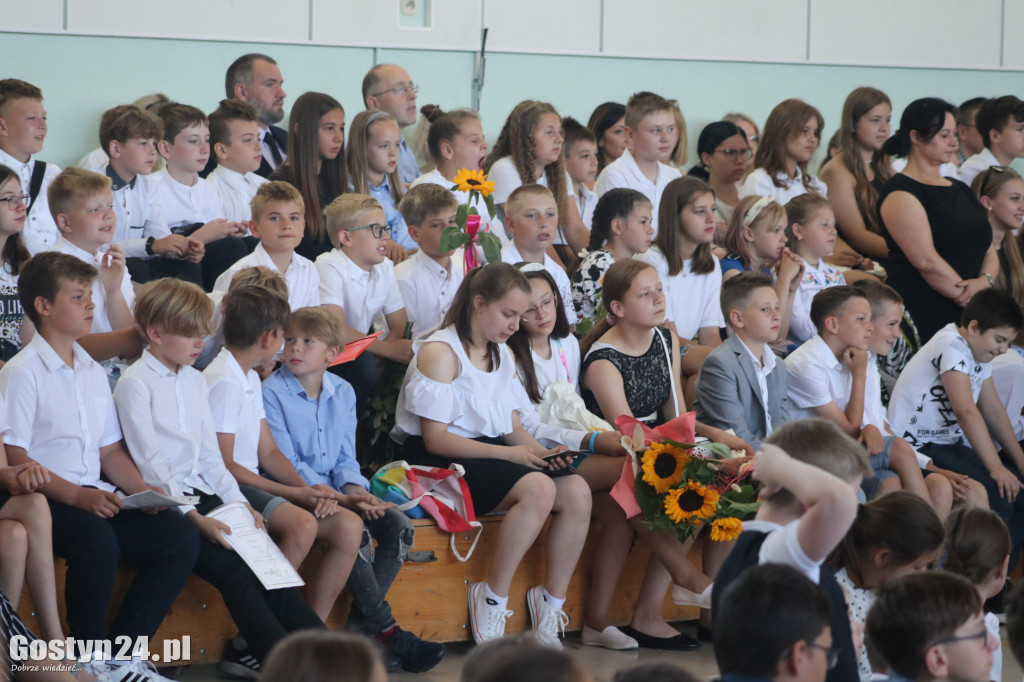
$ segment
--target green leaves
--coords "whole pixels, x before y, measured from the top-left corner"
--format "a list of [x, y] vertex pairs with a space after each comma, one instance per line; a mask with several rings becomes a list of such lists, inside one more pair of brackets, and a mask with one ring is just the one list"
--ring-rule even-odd
[[[443, 229], [440, 245], [443, 251], [448, 251], [463, 247], [469, 242], [469, 237], [460, 226], [449, 226]], [[465, 216], [462, 220], [465, 221]]]
[[478, 239], [483, 250], [487, 262], [492, 263], [501, 261], [501, 241], [497, 236], [490, 232], [483, 232], [478, 235]]

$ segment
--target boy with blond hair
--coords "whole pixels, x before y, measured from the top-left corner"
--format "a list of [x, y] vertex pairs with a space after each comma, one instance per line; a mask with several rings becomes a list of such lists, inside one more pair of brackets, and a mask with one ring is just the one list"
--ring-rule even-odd
[[[208, 389], [202, 375], [191, 367], [202, 345], [212, 310], [211, 301], [197, 285], [168, 277], [150, 282], [141, 291], [135, 306], [136, 326], [148, 345], [141, 358], [125, 372], [113, 395], [128, 448], [146, 483], [160, 488], [171, 496], [198, 495], [199, 503], [172, 508], [195, 524], [202, 538], [194, 572], [217, 588], [257, 661], [264, 661], [275, 643], [290, 632], [303, 628], [324, 628], [322, 621], [294, 587], [268, 592], [221, 534], [231, 532], [227, 525], [205, 515], [224, 503], [242, 502], [253, 516], [256, 528], [263, 528], [262, 518], [249, 504], [221, 458], [212, 421]], [[244, 674], [251, 669], [238, 659], [236, 647], [229, 646], [221, 668]]]
[[422, 184], [411, 188], [403, 197], [398, 206], [407, 224], [410, 236], [420, 247], [415, 254], [395, 267], [394, 272], [404, 303], [407, 316], [413, 327], [413, 339], [423, 338], [440, 323], [451, 304], [455, 294], [464, 277], [464, 265], [461, 251], [441, 251], [441, 236], [446, 227], [455, 224], [455, 216], [458, 204], [452, 192], [445, 187], [433, 184]]
[[[357, 515], [345, 508], [339, 508], [335, 491], [324, 485], [307, 485], [276, 444], [267, 422], [256, 367], [272, 367], [291, 313], [287, 299], [265, 288], [249, 285], [235, 287], [223, 299], [225, 346], [203, 374], [208, 386], [213, 427], [221, 455], [228, 470], [235, 478], [243, 495], [265, 520], [269, 532], [293, 566], [299, 567], [315, 540], [326, 544], [325, 553], [308, 585], [308, 600], [322, 619], [327, 617], [346, 581], [362, 540], [363, 524]], [[247, 655], [240, 642], [234, 642], [237, 657], [240, 661]]]
[[249, 223], [249, 231], [260, 241], [254, 251], [236, 262], [216, 279], [213, 292], [223, 292], [227, 291], [234, 274], [242, 269], [255, 266], [263, 266], [281, 274], [288, 285], [288, 301], [292, 310], [321, 304], [319, 291], [320, 279], [313, 262], [294, 252], [305, 231], [304, 203], [299, 191], [291, 184], [280, 181], [262, 183], [252, 200], [252, 219]]
[[249, 223], [253, 216], [249, 205], [259, 188], [267, 179], [256, 174], [263, 159], [257, 111], [252, 105], [233, 99], [221, 100], [219, 107], [209, 115], [210, 144], [216, 167], [205, 180], [215, 189], [225, 209], [225, 218], [230, 221]]
[[199, 263], [203, 256], [205, 248], [202, 242], [171, 232], [167, 225], [162, 204], [158, 194], [158, 183], [150, 176], [157, 157], [156, 143], [163, 136], [163, 124], [154, 114], [131, 105], [122, 105], [104, 112], [100, 124], [100, 144], [110, 158], [105, 173], [111, 180], [116, 221], [113, 243], [120, 244], [125, 250], [128, 267], [134, 281], [143, 283], [162, 276], [173, 276], [201, 283]]
[[32, 254], [52, 247], [59, 237], [59, 233], [48, 206], [48, 187], [62, 170], [57, 165], [33, 158], [42, 150], [47, 132], [46, 110], [43, 105], [43, 96], [40, 88], [19, 79], [9, 78], [0, 80], [0, 164], [6, 165], [18, 174], [23, 192], [29, 195], [28, 210], [23, 235], [24, 243]]
[[308, 485], [324, 486], [336, 492], [337, 502], [361, 515], [367, 533], [376, 543], [376, 551], [370, 552], [371, 542], [364, 543], [348, 581], [354, 609], [408, 672], [423, 672], [434, 667], [446, 653], [444, 645], [423, 640], [397, 626], [385, 594], [398, 574], [413, 542], [414, 528], [411, 520], [390, 504], [385, 504], [369, 493], [369, 481], [361, 474], [355, 451], [356, 408], [354, 391], [348, 383], [326, 372], [330, 364], [342, 351], [345, 341], [342, 324], [324, 308], [304, 308], [293, 314], [286, 331], [284, 365], [263, 383], [263, 398], [268, 424], [276, 442]]
[[667, 165], [680, 132], [675, 127], [674, 103], [653, 93], [641, 92], [631, 96], [626, 104], [625, 122], [626, 140], [628, 147], [621, 156], [603, 169], [596, 180], [594, 191], [598, 198], [612, 188], [625, 187], [639, 191], [646, 195], [655, 209], [651, 224], [657, 236], [657, 215], [664, 189], [672, 180], [682, 176], [680, 171]]
[[[0, 370], [0, 389], [6, 401], [7, 430], [2, 437], [12, 466], [34, 461], [50, 469], [51, 481], [37, 489], [49, 499], [55, 555], [65, 558], [68, 567], [64, 595], [70, 634], [79, 639], [102, 639], [152, 637], [192, 571], [200, 545], [196, 529], [180, 515], [166, 509], [154, 514], [122, 510], [118, 488], [128, 495], [158, 488], [146, 484], [125, 448], [107, 378], [101, 367], [76, 342], [91, 331], [93, 308], [90, 298], [96, 268], [70, 255], [46, 251], [30, 259], [19, 272], [19, 299], [38, 331], [31, 341]], [[107, 622], [119, 558], [132, 563], [137, 570], [111, 626]], [[140, 682], [155, 677], [136, 662], [101, 671], [109, 682]]]
[[178, 103], [168, 103], [159, 108], [158, 114], [163, 124], [163, 137], [157, 144], [157, 150], [165, 162], [165, 167], [151, 175], [157, 185], [167, 224], [172, 232], [194, 238], [206, 244], [206, 252], [201, 263], [203, 289], [211, 290], [217, 277], [235, 262], [249, 253], [251, 249], [243, 238], [249, 234], [247, 222], [229, 221], [225, 218], [226, 211], [220, 197], [210, 184], [201, 180], [199, 174], [210, 157], [209, 131], [207, 115], [195, 107]]
[[364, 336], [384, 322], [388, 331], [367, 347], [367, 352], [360, 355], [357, 359], [338, 368], [338, 374], [352, 385], [357, 397], [357, 412], [366, 403], [378, 373], [378, 358], [406, 364], [413, 358], [412, 341], [402, 338], [408, 321], [405, 305], [396, 280], [394, 264], [386, 256], [387, 242], [390, 232], [384, 210], [377, 201], [368, 195], [349, 193], [337, 197], [325, 210], [326, 225], [333, 249], [317, 258], [316, 267], [320, 277], [320, 301], [342, 324], [347, 339], [353, 340]]
[[558, 231], [558, 208], [554, 196], [549, 189], [538, 184], [526, 184], [519, 187], [510, 194], [505, 205], [505, 227], [513, 239], [502, 247], [502, 262], [515, 265], [521, 262], [542, 264], [544, 268], [553, 278], [558, 288], [569, 323], [574, 324], [578, 318], [572, 301], [571, 284], [566, 272], [546, 253]]

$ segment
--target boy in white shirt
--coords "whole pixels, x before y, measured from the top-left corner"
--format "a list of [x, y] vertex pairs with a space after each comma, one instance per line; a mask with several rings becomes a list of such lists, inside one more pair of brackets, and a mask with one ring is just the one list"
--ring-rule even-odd
[[394, 274], [403, 300], [408, 319], [412, 324], [413, 339], [423, 338], [439, 324], [450, 306], [456, 292], [464, 277], [463, 251], [442, 251], [440, 246], [442, 234], [447, 227], [455, 225], [455, 217], [458, 204], [453, 194], [442, 186], [427, 183], [413, 187], [404, 195], [398, 206], [407, 224], [410, 236], [419, 246], [416, 254], [394, 267]]
[[256, 174], [263, 157], [257, 111], [252, 105], [233, 99], [221, 100], [219, 107], [209, 115], [210, 145], [217, 164], [216, 168], [205, 179], [216, 191], [222, 202], [225, 212], [224, 218], [230, 221], [247, 223], [253, 218], [250, 203], [260, 186], [268, 181]]
[[749, 567], [767, 563], [791, 565], [825, 590], [831, 605], [833, 647], [838, 651], [838, 662], [829, 670], [826, 678], [828, 682], [857, 680], [857, 662], [844, 593], [831, 570], [821, 567], [831, 551], [842, 541], [857, 515], [857, 490], [863, 476], [872, 474], [863, 448], [831, 422], [817, 418], [790, 421], [778, 428], [764, 441], [754, 460], [754, 476], [761, 484], [761, 504], [753, 521], [745, 521], [743, 530], [716, 576], [712, 594], [712, 618], [717, 613], [720, 600], [730, 584]]
[[[923, 478], [915, 452], [905, 440], [892, 435], [884, 436], [886, 423], [874, 423], [869, 417], [877, 417], [882, 410], [879, 378], [870, 349], [873, 329], [871, 305], [861, 290], [850, 286], [838, 286], [823, 290], [816, 295], [811, 306], [811, 318], [819, 332], [788, 356], [785, 362], [789, 374], [788, 391], [794, 417], [819, 416], [831, 421], [866, 446], [875, 475], [866, 479], [861, 485], [868, 500], [888, 490], [905, 489], [927, 500], [942, 518], [948, 513], [952, 503], [952, 492], [948, 481], [934, 476], [935, 500]], [[867, 405], [866, 398], [869, 373], [874, 389], [871, 393], [877, 404]]]
[[[9, 429], [2, 436], [11, 465], [35, 461], [49, 468], [52, 480], [38, 489], [48, 500], [53, 520], [53, 553], [66, 559], [68, 566], [65, 596], [70, 634], [77, 638], [102, 639], [152, 637], [192, 571], [198, 554], [198, 533], [182, 516], [166, 509], [156, 514], [122, 510], [117, 488], [128, 494], [157, 489], [147, 485], [125, 450], [107, 378], [102, 369], [75, 341], [90, 332], [93, 307], [89, 297], [97, 269], [70, 255], [46, 251], [27, 261], [19, 273], [19, 299], [38, 331], [29, 344], [0, 370], [0, 387], [5, 399]], [[138, 570], [109, 629], [107, 621], [119, 557], [131, 563]], [[106, 680], [137, 681], [152, 677], [133, 663], [107, 671]]]
[[590, 231], [594, 211], [599, 197], [591, 187], [595, 182], [598, 166], [598, 150], [596, 137], [590, 130], [571, 117], [565, 117], [562, 122], [564, 131], [564, 150], [566, 170], [571, 180], [573, 197], [584, 225]]
[[390, 233], [383, 208], [376, 200], [367, 195], [348, 193], [337, 198], [324, 210], [328, 235], [335, 249], [316, 258], [316, 268], [319, 273], [321, 302], [343, 325], [347, 339], [354, 340], [366, 335], [383, 320], [388, 331], [372, 343], [356, 360], [337, 367], [336, 373], [351, 384], [357, 395], [357, 415], [370, 395], [378, 373], [378, 359], [407, 364], [413, 357], [412, 340], [403, 338], [408, 318], [396, 278], [392, 261], [386, 257], [387, 239]]
[[657, 235], [657, 216], [663, 191], [668, 183], [682, 175], [680, 171], [667, 165], [678, 137], [672, 103], [654, 93], [644, 92], [632, 95], [626, 105], [625, 123], [626, 137], [629, 148], [617, 159], [605, 167], [597, 178], [594, 189], [598, 197], [614, 187], [626, 187], [640, 191], [646, 195], [655, 209], [651, 225]]
[[571, 283], [565, 272], [546, 252], [556, 234], [558, 222], [558, 209], [553, 195], [549, 189], [537, 184], [521, 185], [509, 195], [505, 205], [506, 217], [506, 228], [512, 237], [512, 242], [502, 247], [502, 261], [514, 265], [521, 262], [542, 264], [556, 282], [570, 324], [574, 324], [578, 318], [572, 302]]
[[131, 105], [122, 105], [104, 112], [100, 124], [100, 141], [110, 158], [105, 174], [111, 179], [116, 220], [113, 242], [124, 247], [133, 281], [143, 283], [162, 276], [173, 276], [197, 282], [201, 281], [199, 263], [205, 251], [203, 242], [171, 233], [167, 225], [155, 182], [150, 175], [157, 156], [156, 143], [162, 137], [163, 125], [155, 115]]
[[[939, 466], [968, 476], [985, 486], [990, 506], [1007, 524], [1012, 542], [1010, 565], [1012, 569], [1024, 538], [1024, 482], [1020, 473], [1024, 468], [1024, 456], [1006, 412], [993, 385], [990, 362], [1008, 350], [1013, 340], [1024, 326], [1024, 314], [1010, 295], [998, 289], [984, 289], [973, 296], [964, 308], [959, 325], [952, 323], [941, 329], [913, 356], [897, 380], [888, 408], [889, 422], [894, 433], [899, 434]], [[1002, 453], [997, 451], [996, 443], [1002, 446]]]
[[[194, 573], [215, 586], [223, 595], [228, 608], [257, 663], [265, 659], [273, 645], [291, 631], [306, 628], [323, 628], [323, 623], [294, 587], [274, 592], [274, 599], [221, 535], [232, 531], [224, 523], [204, 515], [223, 504], [241, 502], [253, 515], [256, 528], [263, 528], [262, 517], [249, 505], [221, 458], [212, 422], [208, 388], [201, 374], [190, 366], [195, 359], [212, 312], [212, 303], [202, 290], [194, 284], [169, 278], [148, 283], [140, 293], [135, 310], [138, 327], [145, 335], [149, 346], [119, 381], [114, 397], [126, 444], [146, 483], [158, 487], [171, 496], [199, 495], [199, 504], [172, 508], [195, 524], [202, 538]], [[234, 644], [229, 646], [222, 666], [228, 672], [239, 672], [244, 676], [252, 670]]]
[[47, 131], [46, 112], [42, 102], [43, 96], [40, 89], [22, 80], [10, 78], [0, 80], [0, 163], [9, 167], [18, 174], [23, 191], [31, 196], [23, 236], [26, 247], [33, 254], [51, 247], [58, 239], [59, 233], [48, 206], [47, 190], [50, 184], [61, 171], [59, 166], [32, 158], [42, 150]]
[[1024, 157], [1024, 102], [1012, 94], [986, 100], [978, 110], [975, 119], [975, 127], [985, 146], [977, 153], [965, 160], [958, 170], [959, 179], [969, 186], [976, 176], [988, 168], [994, 166], [1009, 167], [1015, 159]]
[[291, 313], [286, 299], [270, 290], [254, 286], [239, 286], [228, 292], [223, 301], [225, 347], [203, 373], [209, 390], [209, 401], [213, 425], [222, 458], [246, 499], [264, 518], [269, 532], [296, 570], [305, 558], [314, 541], [326, 544], [325, 555], [307, 585], [308, 598], [318, 615], [326, 619], [348, 578], [363, 537], [363, 523], [357, 514], [338, 506], [336, 491], [325, 485], [308, 485], [277, 446], [266, 420], [259, 377], [254, 367], [270, 368], [283, 340], [283, 332]]
[[235, 273], [245, 267], [264, 266], [283, 275], [288, 285], [288, 300], [292, 310], [321, 304], [319, 290], [320, 280], [314, 263], [294, 252], [303, 237], [305, 226], [304, 203], [298, 190], [289, 183], [275, 181], [262, 183], [252, 201], [252, 219], [249, 223], [249, 229], [259, 242], [254, 251], [236, 262], [218, 277], [213, 288], [214, 292], [226, 292]]
[[166, 163], [164, 169], [153, 173], [166, 222], [172, 233], [185, 235], [201, 241], [207, 248], [201, 264], [204, 290], [211, 291], [217, 277], [234, 263], [248, 254], [257, 242], [252, 238], [244, 239], [249, 234], [247, 222], [229, 221], [224, 218], [226, 212], [217, 191], [208, 183], [201, 181], [198, 174], [204, 167], [210, 156], [209, 132], [207, 116], [200, 110], [186, 104], [170, 103], [160, 107], [158, 114], [163, 124], [163, 138], [157, 144], [157, 150]]

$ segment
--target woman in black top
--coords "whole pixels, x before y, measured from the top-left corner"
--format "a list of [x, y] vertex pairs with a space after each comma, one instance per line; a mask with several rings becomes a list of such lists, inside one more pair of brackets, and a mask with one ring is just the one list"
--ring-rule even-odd
[[888, 283], [899, 291], [924, 341], [948, 323], [959, 321], [962, 306], [978, 291], [991, 286], [998, 271], [998, 257], [992, 245], [992, 232], [983, 208], [969, 188], [958, 180], [941, 177], [939, 167], [952, 159], [958, 148], [953, 105], [938, 98], [924, 98], [912, 102], [903, 113], [898, 131], [883, 146], [884, 153], [908, 159], [907, 166], [884, 185], [880, 193], [879, 206], [882, 230], [890, 252]]

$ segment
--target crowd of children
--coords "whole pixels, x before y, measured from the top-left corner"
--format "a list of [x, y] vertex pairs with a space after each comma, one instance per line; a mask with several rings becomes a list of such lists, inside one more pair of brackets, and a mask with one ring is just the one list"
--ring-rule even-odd
[[[701, 643], [664, 621], [663, 600], [703, 607], [698, 634], [713, 638], [723, 679], [867, 680], [879, 672], [912, 679], [1000, 679], [998, 622], [980, 603], [999, 596], [1024, 544], [1024, 461], [1018, 384], [1024, 381], [1023, 180], [1008, 164], [1024, 155], [1024, 102], [1012, 95], [954, 105], [931, 97], [911, 102], [893, 134], [891, 100], [879, 89], [859, 87], [845, 100], [835, 154], [816, 178], [808, 168], [826, 125], [818, 109], [796, 98], [778, 103], [761, 129], [742, 113], [708, 125], [699, 135], [697, 164], [686, 170], [686, 124], [677, 102], [648, 91], [597, 107], [585, 126], [543, 102], [524, 100], [511, 111], [490, 151], [476, 111], [424, 106], [422, 149], [405, 131], [416, 122], [418, 87], [399, 65], [376, 65], [363, 80], [363, 110], [352, 116], [329, 94], [308, 91], [295, 99], [285, 130], [281, 71], [270, 56], [248, 53], [228, 68], [225, 98], [212, 113], [172, 101], [112, 107], [100, 120], [100, 172], [42, 162], [46, 115], [40, 88], [15, 78], [0, 80], [0, 540], [0, 596], [17, 602], [26, 584], [43, 638], [63, 639], [54, 583], [54, 554], [68, 563], [64, 599], [68, 633], [78, 638], [152, 637], [192, 572], [218, 588], [238, 628], [221, 664], [233, 676], [282, 680], [291, 672], [284, 650], [326, 666], [331, 655], [378, 681], [384, 668], [429, 671], [447, 651], [397, 623], [387, 597], [415, 540], [408, 516], [370, 493], [368, 432], [381, 426], [380, 405], [391, 402], [392, 443], [411, 464], [460, 468], [477, 514], [503, 513], [484, 580], [468, 585], [469, 630], [478, 645], [504, 636], [513, 576], [549, 518], [545, 570], [525, 600], [536, 641], [558, 650], [569, 619], [563, 606], [593, 517], [602, 520], [582, 622], [584, 645], [692, 650]], [[594, 426], [623, 416], [652, 427], [681, 416], [693, 406], [695, 433], [752, 458], [761, 506], [735, 541], [705, 544], [699, 568], [673, 533], [653, 531], [612, 497], [626, 455], [616, 430]], [[266, 589], [228, 543], [229, 527], [207, 514], [223, 504], [239, 504], [296, 569], [318, 547], [305, 589]], [[617, 628], [608, 611], [635, 536], [652, 551], [628, 628]], [[486, 253], [443, 246], [468, 207], [503, 244], [498, 261], [470, 267]], [[345, 585], [353, 597], [347, 627], [381, 643], [383, 664], [357, 640], [321, 631]], [[134, 660], [90, 662], [84, 674], [113, 682], [159, 680], [158, 674]], [[123, 510], [123, 496], [148, 491], [198, 499], [169, 509]], [[123, 558], [136, 568], [118, 612], [110, 614], [116, 567]], [[480, 196], [454, 186], [461, 170], [486, 172], [493, 187]], [[362, 356], [338, 364], [346, 344], [376, 332]], [[559, 400], [588, 422], [564, 424], [549, 415]], [[381, 379], [398, 371], [401, 390], [380, 400]], [[936, 650], [958, 644], [984, 652], [977, 660]], [[764, 623], [799, 603], [770, 639]], [[948, 670], [970, 663], [989, 677], [957, 677]], [[487, 670], [520, 662], [496, 649]], [[16, 615], [0, 597], [5, 623], [21, 632]], [[586, 678], [570, 666], [562, 679]]]

